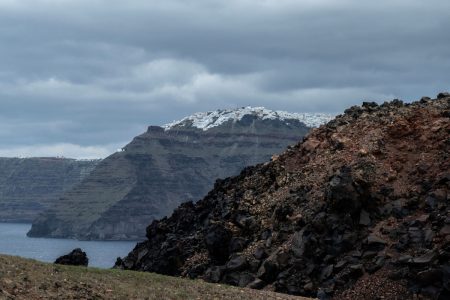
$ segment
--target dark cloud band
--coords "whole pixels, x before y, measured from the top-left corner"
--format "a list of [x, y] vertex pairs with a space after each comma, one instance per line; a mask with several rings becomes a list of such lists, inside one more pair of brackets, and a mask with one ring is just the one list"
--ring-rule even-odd
[[166, 1], [124, 1], [50, 0], [20, 1], [9, 0], [0, 2], [0, 155], [39, 145], [43, 149], [48, 145], [53, 145], [52, 149], [84, 147], [98, 154], [103, 152], [88, 147], [94, 146], [113, 151], [116, 146], [143, 131], [148, 124], [162, 124], [198, 111], [251, 105], [298, 112], [307, 111], [337, 112], [362, 100], [384, 100], [395, 97], [409, 100], [448, 89], [448, 71], [450, 64], [450, 40], [446, 39], [450, 25], [450, 1], [382, 0], [369, 4], [365, 1], [296, 0]]

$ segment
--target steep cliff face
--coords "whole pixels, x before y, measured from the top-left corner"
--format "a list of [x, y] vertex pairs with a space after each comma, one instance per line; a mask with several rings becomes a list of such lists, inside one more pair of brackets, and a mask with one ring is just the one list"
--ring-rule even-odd
[[30, 223], [41, 213], [55, 204], [58, 198], [62, 196], [64, 192], [70, 189], [77, 184], [92, 171], [99, 161], [97, 160], [82, 161], [78, 160], [61, 158], [0, 158], [0, 222], [25, 222]]
[[41, 215], [33, 224], [29, 236], [72, 237], [82, 239], [139, 239], [145, 237], [145, 228], [151, 221], [168, 215], [182, 202], [201, 199], [212, 187], [215, 180], [237, 174], [243, 167], [269, 160], [272, 155], [278, 153], [288, 145], [297, 142], [309, 131], [310, 122], [323, 122], [331, 117], [324, 115], [300, 115], [275, 112], [260, 108], [244, 108], [235, 110], [227, 110], [194, 115], [164, 127], [150, 126], [147, 132], [137, 137], [121, 151], [103, 160], [91, 174], [79, 185], [65, 194], [54, 208]]
[[184, 203], [169, 217], [153, 222], [147, 229], [147, 241], [138, 244], [128, 256], [116, 263], [116, 267], [203, 279], [209, 281], [321, 298], [352, 299], [412, 299], [414, 294], [419, 298], [450, 299], [450, 211], [448, 206], [450, 198], [450, 95], [442, 92], [435, 101], [428, 98], [406, 105], [397, 100], [381, 105], [370, 103], [351, 108], [326, 125], [314, 130], [301, 142], [270, 162], [245, 169], [237, 176], [218, 181], [205, 198], [195, 203]]

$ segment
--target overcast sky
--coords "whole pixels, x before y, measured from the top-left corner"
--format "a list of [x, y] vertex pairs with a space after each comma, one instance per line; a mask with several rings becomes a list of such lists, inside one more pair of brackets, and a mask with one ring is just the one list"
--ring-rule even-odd
[[147, 125], [161, 125], [195, 112], [252, 105], [295, 112], [341, 112], [347, 107], [365, 100], [383, 101], [398, 98], [410, 101], [425, 95], [432, 96], [450, 88], [450, 0], [379, 0], [375, 1], [347, 0], [179, 0], [142, 0], [0, 0], [0, 156], [47, 156], [58, 155], [81, 158], [104, 157], [130, 141], [135, 136], [145, 131]]

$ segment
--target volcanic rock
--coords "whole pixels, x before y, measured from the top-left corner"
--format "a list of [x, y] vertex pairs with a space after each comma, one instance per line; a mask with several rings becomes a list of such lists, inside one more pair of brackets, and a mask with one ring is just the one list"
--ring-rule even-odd
[[[198, 278], [208, 278], [212, 270], [220, 269], [225, 273], [214, 277], [218, 282], [239, 285], [242, 276], [258, 278], [248, 284], [249, 287], [270, 289], [281, 292], [313, 297], [317, 296], [341, 299], [363, 299], [369, 290], [374, 299], [411, 299], [415, 293], [417, 297], [445, 297], [449, 292], [448, 262], [450, 257], [450, 238], [446, 234], [450, 210], [448, 206], [450, 161], [447, 156], [450, 151], [450, 123], [440, 112], [449, 109], [448, 97], [406, 104], [398, 99], [378, 106], [371, 104], [352, 108], [328, 123], [314, 130], [301, 142], [270, 162], [246, 168], [239, 175], [219, 181], [206, 197], [194, 204], [179, 207], [172, 216], [152, 223], [147, 231], [147, 240], [141, 243], [115, 267], [168, 274], [167, 268], [161, 268], [160, 264], [176, 255], [166, 251], [167, 247], [175, 248], [178, 260], [170, 275], [187, 276], [191, 270], [206, 270], [198, 273]], [[245, 241], [239, 244], [239, 252], [230, 254], [230, 241]], [[138, 253], [146, 248], [150, 253], [138, 261]], [[188, 227], [177, 225], [185, 218], [190, 219]], [[244, 226], [242, 219], [252, 219], [251, 226]], [[428, 197], [433, 197], [434, 205], [427, 205]], [[344, 147], [335, 147], [338, 139], [343, 143]], [[316, 142], [305, 144], [309, 139]]]
[[85, 252], [84, 252], [79, 248], [77, 248], [73, 250], [69, 253], [70, 254], [64, 255], [56, 259], [55, 264], [67, 265], [80, 266], [88, 266], [88, 258]]
[[259, 279], [255, 279], [255, 280], [247, 285], [247, 287], [255, 289], [260, 289], [264, 288], [264, 286], [268, 285], [263, 281]]
[[376, 235], [372, 234], [370, 234], [367, 239], [368, 246], [369, 245], [385, 245], [386, 243], [386, 241]]
[[360, 214], [360, 218], [359, 223], [360, 225], [369, 226], [371, 221], [370, 218], [370, 216], [368, 212], [364, 210], [361, 210]]
[[417, 267], [427, 266], [431, 264], [437, 257], [436, 253], [433, 251], [429, 251], [423, 255], [412, 259], [410, 262], [411, 265]]
[[226, 270], [229, 271], [239, 271], [243, 269], [246, 269], [248, 263], [246, 257], [241, 255], [237, 255], [229, 259], [229, 260], [226, 265]]
[[437, 99], [448, 98], [450, 98], [450, 93], [446, 92], [441, 92], [443, 93], [439, 93], [437, 96]]

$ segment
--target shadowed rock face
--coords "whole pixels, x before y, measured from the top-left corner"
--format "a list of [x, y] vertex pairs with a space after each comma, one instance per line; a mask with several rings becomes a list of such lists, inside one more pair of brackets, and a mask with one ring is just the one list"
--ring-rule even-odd
[[208, 281], [273, 290], [281, 292], [322, 298], [351, 299], [411, 299], [413, 294], [432, 299], [448, 299], [450, 295], [450, 212], [450, 97], [440, 95], [438, 100], [423, 99], [408, 106], [397, 100], [379, 106], [374, 103], [368, 103], [346, 110], [344, 115], [313, 131], [300, 143], [292, 147], [271, 162], [246, 168], [237, 176], [218, 181], [206, 197], [196, 203], [188, 202], [178, 207], [170, 217], [155, 221], [147, 228], [147, 240], [138, 244], [128, 256], [117, 261], [116, 267], [194, 278], [202, 278]]
[[56, 158], [0, 158], [0, 222], [23, 222], [30, 223], [41, 213], [55, 204], [63, 193], [82, 181], [95, 167], [100, 160], [81, 161], [72, 159]]
[[89, 258], [88, 260], [87, 254], [80, 249], [81, 248], [77, 248], [73, 250], [69, 253], [70, 254], [64, 255], [56, 259], [55, 264], [67, 265], [80, 266], [88, 266]]
[[310, 129], [297, 120], [266, 120], [253, 116], [246, 116], [238, 121], [229, 121], [204, 131], [189, 125], [177, 126], [168, 130], [155, 126], [149, 127], [147, 132], [137, 137], [121, 151], [103, 160], [83, 183], [66, 193], [60, 200], [57, 206], [38, 217], [33, 224], [28, 236], [41, 237], [69, 237], [81, 239], [143, 239], [145, 235], [145, 228], [151, 221], [168, 215], [182, 202], [200, 200], [212, 187], [216, 179], [238, 174], [243, 167], [269, 160], [272, 155], [278, 153], [287, 146], [298, 142]]

